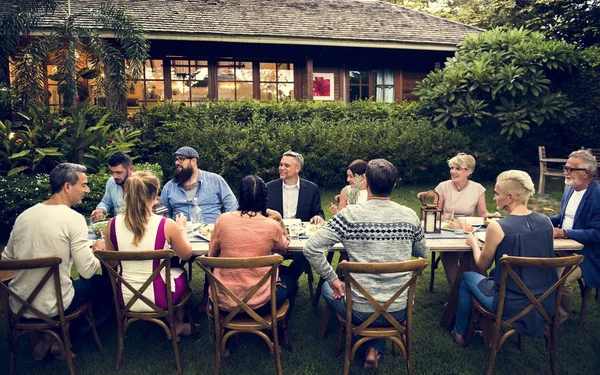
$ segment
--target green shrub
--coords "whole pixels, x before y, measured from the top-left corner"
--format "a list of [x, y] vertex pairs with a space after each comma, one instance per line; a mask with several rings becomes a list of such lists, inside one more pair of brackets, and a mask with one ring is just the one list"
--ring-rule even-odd
[[[12, 227], [17, 216], [26, 209], [49, 198], [51, 192], [48, 174], [38, 174], [34, 175], [24, 175], [0, 176], [0, 206], [4, 208], [0, 213], [0, 226], [8, 226]], [[101, 200], [105, 192], [106, 181], [111, 177], [106, 173], [99, 173], [95, 174], [87, 174], [90, 191], [82, 203], [72, 208], [86, 216], [91, 212]], [[134, 165], [134, 170], [150, 170], [162, 180], [163, 176], [161, 167], [156, 164], [142, 163]]]
[[323, 187], [342, 187], [345, 183], [345, 169], [351, 161], [358, 158], [369, 159], [381, 157], [389, 159], [399, 167], [401, 178], [408, 182], [438, 181], [447, 176], [446, 159], [460, 151], [469, 151], [470, 137], [431, 124], [428, 120], [418, 114], [418, 106], [414, 103], [390, 104], [361, 101], [349, 103], [297, 101], [275, 102], [239, 101], [235, 102], [212, 102], [191, 107], [169, 103], [144, 110], [138, 115], [138, 126], [142, 131], [141, 140], [132, 153], [143, 160], [159, 163], [168, 177], [173, 171], [173, 153], [183, 145], [194, 147], [199, 152], [199, 167], [222, 175], [234, 189], [241, 178], [248, 174], [258, 174], [267, 181], [278, 177], [277, 167], [282, 153], [290, 149], [300, 152], [305, 156], [305, 167], [301, 175]]

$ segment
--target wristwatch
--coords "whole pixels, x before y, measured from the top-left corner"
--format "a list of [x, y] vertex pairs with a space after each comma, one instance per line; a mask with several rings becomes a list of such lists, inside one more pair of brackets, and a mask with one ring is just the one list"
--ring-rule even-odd
[[568, 238], [567, 234], [567, 230], [563, 229], [563, 238], [567, 239]]

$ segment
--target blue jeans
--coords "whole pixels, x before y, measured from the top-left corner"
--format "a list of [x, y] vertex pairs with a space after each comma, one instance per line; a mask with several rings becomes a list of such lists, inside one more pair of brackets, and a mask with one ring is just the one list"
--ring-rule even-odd
[[[290, 300], [290, 311], [294, 303], [298, 288], [298, 280], [300, 276], [304, 271], [303, 264], [294, 260], [288, 267], [281, 265], [279, 268], [279, 280], [276, 287], [276, 304], [277, 308], [281, 307], [287, 298]], [[270, 314], [270, 303], [266, 303], [266, 304], [256, 309], [255, 312], [260, 315], [265, 315]]]
[[[333, 296], [333, 291], [330, 286], [329, 283], [325, 282], [322, 287], [322, 294], [327, 304], [333, 311], [338, 313], [342, 316], [346, 317], [346, 300], [345, 296], [339, 299], [335, 299]], [[352, 321], [355, 325], [360, 324], [367, 320], [373, 313], [369, 312], [361, 312], [352, 310]], [[385, 350], [385, 339], [375, 339], [365, 343], [366, 348], [372, 348], [383, 354]], [[406, 309], [402, 309], [401, 311], [389, 312], [391, 316], [399, 322], [406, 320]], [[372, 326], [390, 326], [389, 321], [381, 314], [372, 324]], [[352, 340], [353, 343], [359, 339], [359, 335], [353, 335]]]
[[486, 277], [476, 272], [465, 272], [462, 276], [459, 293], [458, 306], [455, 323], [454, 331], [463, 336], [467, 330], [472, 310], [472, 295], [487, 309], [492, 312], [496, 312], [493, 306], [493, 296], [486, 296], [478, 287], [478, 283]]

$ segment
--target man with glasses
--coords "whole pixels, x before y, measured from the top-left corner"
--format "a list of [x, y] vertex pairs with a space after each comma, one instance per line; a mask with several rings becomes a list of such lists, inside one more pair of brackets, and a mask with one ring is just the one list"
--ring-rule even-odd
[[123, 203], [123, 187], [129, 176], [133, 171], [133, 165], [131, 157], [129, 155], [122, 152], [115, 152], [108, 160], [109, 169], [111, 173], [112, 177], [107, 181], [104, 196], [91, 215], [93, 221], [101, 220], [112, 208], [114, 217], [121, 211]]
[[293, 218], [301, 219], [304, 222], [310, 222], [314, 224], [318, 224], [324, 221], [324, 213], [322, 209], [319, 187], [312, 182], [299, 177], [299, 173], [303, 167], [304, 163], [304, 159], [302, 155], [291, 150], [284, 153], [279, 164], [279, 179], [271, 181], [267, 184], [268, 192], [268, 208], [279, 212], [284, 219]]
[[586, 258], [581, 266], [570, 275], [565, 284], [565, 290], [562, 297], [559, 317], [561, 321], [566, 320], [571, 310], [572, 302], [572, 284], [583, 277], [587, 286], [595, 288], [600, 286], [600, 186], [594, 179], [598, 162], [589, 150], [578, 150], [571, 153], [563, 170], [567, 187], [561, 201], [561, 209], [559, 214], [550, 218], [554, 227], [554, 238], [569, 238], [584, 244], [582, 254]]
[[239, 205], [236, 198], [229, 186], [222, 176], [211, 172], [200, 170], [197, 165], [199, 156], [196, 150], [186, 146], [177, 150], [174, 155], [174, 160], [176, 168], [174, 178], [165, 185], [161, 193], [160, 202], [166, 208], [170, 217], [175, 217], [179, 214], [185, 215], [187, 219], [191, 219], [190, 215], [193, 208], [193, 199], [197, 197], [203, 213], [204, 222], [208, 224], [214, 223], [220, 214], [222, 206], [225, 212], [236, 211]]

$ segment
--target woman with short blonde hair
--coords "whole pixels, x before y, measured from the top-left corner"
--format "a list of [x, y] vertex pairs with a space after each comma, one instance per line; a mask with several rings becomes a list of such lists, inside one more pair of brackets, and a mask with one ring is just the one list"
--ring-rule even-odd
[[[471, 155], [461, 152], [448, 160], [451, 179], [438, 184], [435, 190], [439, 195], [439, 204], [441, 208], [454, 210], [453, 211], [455, 217], [468, 216], [475, 216], [485, 217], [490, 216], [486, 206], [485, 193], [485, 188], [480, 184], [469, 179], [475, 170], [476, 162], [475, 158]], [[458, 274], [458, 253], [443, 252], [440, 255], [445, 271], [448, 283], [451, 288]]]

